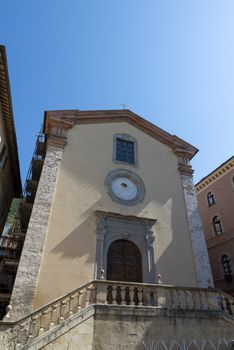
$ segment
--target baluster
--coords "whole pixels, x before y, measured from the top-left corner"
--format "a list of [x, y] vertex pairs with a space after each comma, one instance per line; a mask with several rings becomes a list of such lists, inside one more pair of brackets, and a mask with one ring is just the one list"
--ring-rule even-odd
[[224, 298], [225, 310], [228, 314], [229, 313], [228, 308], [228, 298], [225, 296]]
[[121, 305], [126, 305], [126, 290], [125, 286], [121, 286], [120, 289], [121, 287]]
[[73, 314], [73, 303], [76, 296], [76, 294], [74, 294], [70, 296], [69, 299], [69, 316], [70, 318]]
[[106, 304], [108, 303], [109, 288], [106, 283], [101, 283], [97, 282], [96, 287], [96, 301], [97, 303]]
[[83, 288], [82, 290], [79, 290], [78, 295], [78, 312], [84, 308], [86, 303], [86, 292]]
[[224, 294], [224, 309], [228, 314], [228, 299]]
[[143, 288], [143, 305], [145, 306], [149, 306], [151, 305], [150, 294], [150, 289], [148, 287], [144, 287], [146, 288]]
[[232, 315], [232, 302], [231, 298], [227, 297], [226, 300], [227, 298], [227, 309], [229, 314]]
[[36, 324], [37, 316], [33, 316], [32, 315], [30, 324], [29, 329], [29, 336], [27, 336], [31, 339], [32, 339], [37, 335], [35, 334], [36, 328]]
[[117, 303], [117, 295], [118, 291], [117, 288], [119, 288], [115, 285], [112, 285], [112, 304], [116, 305]]
[[229, 304], [231, 315], [234, 316], [234, 299], [230, 298], [229, 300], [230, 304]]
[[197, 308], [198, 310], [202, 310], [203, 304], [202, 295], [201, 291], [197, 291], [196, 293], [197, 301]]
[[197, 302], [196, 291], [192, 291], [192, 295], [193, 305], [193, 309], [196, 310], [197, 308]]
[[[168, 304], [169, 304], [170, 307], [170, 295], [171, 295], [170, 293], [171, 292], [167, 293], [167, 290], [163, 287], [158, 287], [157, 290], [157, 306], [160, 308], [167, 308]], [[169, 298], [168, 299], [166, 294], [169, 294]]]
[[135, 304], [134, 298], [135, 294], [135, 287], [129, 287], [129, 290], [130, 304], [132, 306], [136, 305]]
[[29, 320], [26, 320], [23, 327], [22, 332], [21, 339], [21, 343], [26, 344], [28, 341], [29, 336], [30, 322]]
[[31, 321], [29, 325], [29, 327], [28, 334], [29, 338], [36, 338], [38, 336], [40, 329], [41, 320], [40, 319], [40, 314], [35, 314], [37, 315], [32, 316]]
[[91, 290], [92, 288], [91, 287], [87, 287], [85, 295], [86, 300], [85, 301], [85, 305], [86, 307], [90, 305], [91, 301]]
[[39, 321], [39, 334], [38, 334], [39, 336], [44, 333], [45, 329], [44, 331], [44, 321], [43, 323], [44, 319], [43, 314], [44, 313], [40, 312]]
[[190, 301], [191, 303], [191, 292], [188, 290], [186, 290], [185, 293], [185, 307], [187, 310], [191, 308]]
[[66, 300], [62, 300], [60, 303], [60, 312], [59, 323], [63, 322], [65, 318], [65, 310], [67, 301]]
[[9, 321], [10, 319], [10, 314], [12, 311], [12, 307], [10, 304], [6, 306], [6, 313], [4, 317], [3, 316], [3, 321]]
[[151, 292], [153, 305], [156, 306], [158, 306], [158, 295], [157, 288], [154, 287]]
[[140, 286], [138, 289], [137, 287], [138, 295], [138, 304], [139, 306], [143, 306], [143, 290]]
[[220, 301], [222, 310], [225, 311], [226, 307], [225, 298], [223, 294], [221, 292], [220, 294]]
[[78, 314], [81, 310], [82, 309], [81, 302], [82, 291], [78, 291], [77, 294], [77, 312]]
[[195, 293], [196, 293], [197, 307], [198, 310], [202, 309], [201, 308], [201, 298], [200, 291], [196, 291]]
[[180, 308], [179, 305], [179, 295], [177, 294], [179, 294], [177, 289], [175, 289], [174, 292], [174, 305], [175, 309], [179, 309]]
[[49, 330], [50, 322], [50, 307], [49, 307], [41, 313], [43, 313], [44, 321], [43, 319], [44, 325], [44, 329], [45, 331]]
[[210, 310], [211, 308], [211, 301], [209, 295], [209, 294], [206, 290], [205, 292], [205, 298], [207, 306], [207, 310]]
[[174, 290], [170, 290], [170, 307], [172, 310], [176, 308], [175, 292]]
[[204, 297], [205, 303], [207, 310], [209, 310], [209, 306], [210, 308], [209, 303], [209, 297], [207, 291], [204, 292]]
[[177, 309], [181, 309], [182, 307], [182, 306], [181, 292], [183, 292], [179, 289], [178, 289], [176, 290], [175, 291], [177, 299]]
[[209, 307], [210, 310], [220, 310], [220, 305], [222, 309], [224, 306], [222, 302], [222, 300], [221, 295], [215, 292], [209, 291], [210, 292], [206, 292], [208, 293]]
[[24, 334], [24, 324], [19, 324], [18, 328], [19, 328], [17, 336], [16, 348], [20, 348], [21, 346], [22, 344], [23, 346]]
[[92, 304], [96, 303], [96, 288], [93, 284], [90, 286], [91, 291], [90, 300], [91, 305]]
[[181, 291], [181, 305], [182, 309], [185, 309], [183, 310], [187, 309], [187, 302], [186, 295], [186, 291], [187, 290], [183, 289]]
[[151, 306], [156, 306], [157, 304], [157, 297], [155, 289], [151, 287], [150, 290], [150, 298]]
[[51, 313], [51, 319], [49, 327], [49, 329], [51, 329], [59, 322], [56, 322], [56, 316], [57, 312], [58, 304], [54, 304], [53, 306], [52, 304]]
[[45, 310], [43, 310], [40, 314], [40, 322], [39, 335], [43, 334], [48, 328], [47, 326], [46, 328], [46, 316], [49, 312], [51, 310], [47, 309]]
[[201, 302], [200, 307], [202, 310], [206, 310], [208, 309], [208, 305], [207, 305], [205, 297], [205, 293], [202, 291], [200, 291], [200, 304]]

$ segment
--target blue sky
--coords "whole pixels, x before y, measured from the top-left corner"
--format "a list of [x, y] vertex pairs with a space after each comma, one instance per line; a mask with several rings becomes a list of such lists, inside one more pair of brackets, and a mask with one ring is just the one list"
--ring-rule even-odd
[[1, 2], [0, 44], [6, 45], [12, 95], [23, 183], [29, 165], [37, 133], [42, 124], [44, 111], [56, 109], [121, 109], [124, 102], [133, 111], [171, 133], [185, 139], [201, 150], [192, 161], [195, 172], [194, 177], [196, 182], [227, 159], [233, 154], [234, 106], [234, 0], [198, 0], [65, 0], [9, 0]]

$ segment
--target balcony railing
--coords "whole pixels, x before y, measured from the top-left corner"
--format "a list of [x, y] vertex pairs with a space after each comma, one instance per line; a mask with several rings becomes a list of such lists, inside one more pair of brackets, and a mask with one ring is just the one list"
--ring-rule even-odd
[[145, 284], [135, 283], [98, 280], [87, 284], [71, 292], [35, 311], [17, 322], [10, 322], [10, 318], [11, 306], [7, 307], [8, 314], [3, 318], [3, 323], [9, 322], [12, 327], [11, 334], [14, 334], [14, 340], [16, 344], [21, 346], [31, 342], [32, 340], [50, 330], [64, 321], [92, 304], [113, 305], [124, 307], [150, 307], [163, 309], [173, 311], [185, 310], [189, 311], [206, 311], [206, 313], [210, 311], [220, 311], [234, 317], [234, 299], [214, 289], [192, 288], [162, 285]]

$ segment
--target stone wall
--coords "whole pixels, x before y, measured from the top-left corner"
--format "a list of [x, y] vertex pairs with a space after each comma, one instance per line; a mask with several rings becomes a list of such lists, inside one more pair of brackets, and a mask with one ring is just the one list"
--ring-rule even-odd
[[185, 175], [181, 175], [182, 184], [184, 193], [184, 197], [187, 211], [187, 215], [189, 230], [191, 241], [194, 260], [195, 267], [198, 281], [198, 286], [201, 287], [206, 288], [213, 285], [213, 280], [207, 249], [204, 235], [198, 206], [197, 199], [192, 176], [183, 174]]
[[[111, 305], [102, 305], [98, 304], [89, 306], [79, 314], [73, 316], [57, 325], [57, 326], [41, 335], [27, 345], [23, 345], [18, 349], [30, 350], [42, 349], [47, 350], [157, 350], [222, 350], [231, 348], [232, 339], [234, 342], [234, 319], [225, 315], [221, 312], [204, 310], [198, 311], [175, 310], [173, 311], [152, 307], [142, 307]], [[17, 341], [14, 337], [14, 330], [9, 323], [0, 325], [0, 350], [12, 350], [17, 348]]]
[[31, 312], [32, 308], [38, 275], [40, 267], [45, 238], [48, 227], [51, 206], [52, 206], [54, 190], [55, 188], [57, 175], [62, 154], [62, 149], [57, 147], [49, 146], [47, 152], [43, 167], [33, 208], [20, 261], [12, 294], [10, 303], [13, 307], [13, 311], [11, 315], [11, 319], [14, 320], [18, 319]]
[[[74, 317], [73, 320], [69, 320], [66, 325], [62, 325], [55, 330], [51, 332], [47, 339], [44, 339], [40, 342], [36, 342], [35, 349], [54, 350], [93, 350], [93, 323], [94, 325], [93, 312], [95, 310], [91, 309], [83, 315], [79, 317]], [[45, 342], [49, 340], [49, 344], [43, 347], [43, 342]], [[29, 349], [33, 349], [30, 346]]]
[[219, 312], [209, 313], [202, 311], [198, 312], [186, 311], [182, 311], [169, 312], [165, 310], [153, 308], [140, 308], [104, 306], [97, 306], [96, 310], [94, 328], [94, 350], [118, 350], [122, 349], [135, 350], [170, 350], [177, 349], [190, 350], [227, 349], [232, 339], [234, 339], [234, 321], [229, 322], [224, 320]]

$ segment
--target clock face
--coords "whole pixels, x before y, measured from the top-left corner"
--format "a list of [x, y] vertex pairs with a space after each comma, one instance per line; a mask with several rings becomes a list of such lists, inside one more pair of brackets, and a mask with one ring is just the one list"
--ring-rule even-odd
[[112, 192], [113, 190], [114, 195], [120, 199], [125, 200], [133, 200], [137, 195], [137, 187], [135, 183], [133, 181], [126, 177], [117, 177], [113, 179], [111, 186]]
[[124, 169], [116, 169], [108, 174], [105, 180], [105, 184], [107, 192], [112, 199], [122, 205], [132, 206], [138, 204], [144, 200], [145, 193], [145, 189], [144, 184], [141, 178], [136, 174], [128, 170]]

